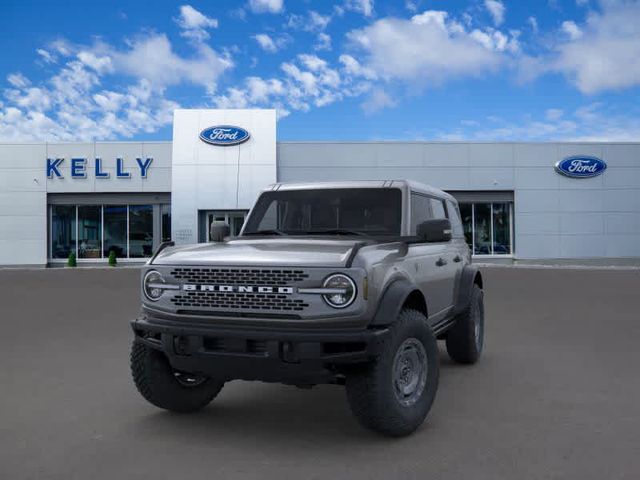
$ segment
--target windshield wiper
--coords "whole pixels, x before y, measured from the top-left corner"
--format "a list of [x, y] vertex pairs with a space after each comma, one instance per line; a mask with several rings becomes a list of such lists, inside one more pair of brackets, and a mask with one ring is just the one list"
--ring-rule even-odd
[[350, 235], [363, 236], [367, 237], [370, 236], [369, 234], [359, 231], [347, 229], [337, 228], [336, 229], [332, 229], [313, 231], [308, 231], [304, 233], [312, 235], [324, 234], [331, 235]]
[[286, 235], [286, 233], [277, 229], [262, 229], [264, 230], [260, 230], [249, 232], [245, 232], [244, 231], [243, 236], [252, 235]]

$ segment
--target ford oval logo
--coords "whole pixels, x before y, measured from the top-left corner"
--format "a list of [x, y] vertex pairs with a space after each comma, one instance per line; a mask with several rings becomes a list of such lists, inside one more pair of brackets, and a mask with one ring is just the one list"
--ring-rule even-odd
[[607, 166], [605, 162], [599, 158], [587, 156], [571, 156], [559, 161], [554, 165], [557, 172], [563, 175], [574, 178], [586, 178], [598, 176], [606, 170]]
[[199, 136], [202, 141], [210, 144], [222, 146], [228, 146], [240, 144], [246, 141], [251, 137], [248, 131], [240, 127], [228, 125], [220, 125], [207, 128], [202, 131]]

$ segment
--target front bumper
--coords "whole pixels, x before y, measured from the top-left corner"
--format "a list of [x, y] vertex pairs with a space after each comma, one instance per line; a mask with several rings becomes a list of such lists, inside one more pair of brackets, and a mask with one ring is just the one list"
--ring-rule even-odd
[[299, 384], [332, 383], [338, 381], [346, 366], [371, 361], [378, 353], [381, 345], [388, 333], [388, 329], [294, 329], [229, 326], [193, 325], [180, 322], [152, 319], [143, 315], [131, 322], [136, 341], [163, 352], [174, 369], [192, 373], [199, 373], [226, 380], [240, 379]]

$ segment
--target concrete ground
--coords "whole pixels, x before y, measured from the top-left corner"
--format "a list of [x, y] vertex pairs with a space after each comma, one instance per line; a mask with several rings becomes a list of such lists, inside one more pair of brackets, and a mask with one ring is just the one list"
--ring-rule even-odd
[[487, 333], [485, 354], [478, 365], [465, 367], [452, 364], [441, 351], [441, 385], [428, 421], [413, 436], [398, 440], [383, 438], [361, 429], [350, 414], [342, 387], [323, 386], [307, 391], [285, 386], [237, 382], [226, 385], [220, 396], [203, 412], [187, 417], [163, 412], [145, 403], [130, 381], [128, 358], [131, 335], [127, 321], [138, 312], [138, 269], [0, 271], [0, 479], [115, 479], [255, 478], [332, 479], [336, 478], [533, 479], [640, 479], [640, 271], [613, 271], [498, 268], [485, 270]]

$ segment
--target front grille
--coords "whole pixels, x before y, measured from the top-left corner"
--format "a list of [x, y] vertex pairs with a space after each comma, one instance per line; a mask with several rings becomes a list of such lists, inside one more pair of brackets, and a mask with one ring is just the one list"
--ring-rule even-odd
[[176, 307], [197, 307], [211, 309], [258, 310], [267, 311], [271, 310], [284, 311], [300, 311], [309, 306], [304, 300], [290, 298], [286, 295], [272, 294], [239, 293], [205, 292], [196, 292], [188, 291], [174, 296], [171, 301]]
[[285, 269], [246, 269], [224, 268], [200, 268], [182, 267], [171, 270], [171, 275], [175, 278], [187, 283], [199, 283], [233, 285], [276, 286], [284, 286], [303, 281], [309, 277], [303, 270]]

